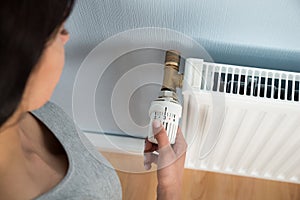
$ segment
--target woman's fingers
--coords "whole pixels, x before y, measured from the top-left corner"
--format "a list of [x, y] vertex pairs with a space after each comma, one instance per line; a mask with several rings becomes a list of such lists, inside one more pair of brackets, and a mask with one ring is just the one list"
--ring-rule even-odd
[[[187, 145], [185, 141], [182, 133], [179, 127], [178, 128], [175, 144], [171, 146], [166, 132], [159, 120], [154, 120], [152, 124], [152, 126], [153, 134], [158, 143], [159, 144], [155, 144], [151, 143], [148, 139], [145, 140], [144, 157], [144, 165], [147, 170], [151, 168], [151, 164], [155, 162], [158, 166], [158, 169], [161, 169], [170, 165], [179, 159], [184, 161], [185, 157], [185, 153], [187, 148]], [[153, 153], [151, 152], [157, 151], [159, 155]]]
[[144, 166], [145, 170], [150, 170], [151, 168], [151, 164], [153, 163], [157, 164], [158, 157], [159, 156], [152, 152], [146, 152], [148, 153], [144, 153]]
[[152, 127], [154, 136], [158, 143], [158, 148], [157, 152], [159, 153], [158, 160], [157, 165], [158, 163], [158, 169], [161, 169], [171, 164], [176, 160], [176, 156], [170, 144], [169, 139], [165, 130], [159, 120], [154, 120], [152, 124]]
[[158, 149], [158, 145], [150, 142], [146, 137], [145, 142], [144, 149], [144, 153], [156, 151]]
[[[176, 199], [180, 198], [180, 193], [182, 182], [182, 178], [184, 170], [185, 154], [187, 146], [182, 133], [179, 127], [178, 128], [175, 144], [171, 146], [166, 132], [162, 125], [158, 120], [154, 120], [152, 124], [153, 135], [159, 144], [154, 144], [147, 140], [145, 140], [144, 157], [144, 165], [146, 170], [151, 169], [151, 164], [156, 162], [157, 166], [157, 179], [158, 177], [157, 195], [158, 199]], [[157, 152], [159, 154], [154, 154]]]
[[157, 150], [158, 149], [158, 145], [156, 144], [151, 143], [146, 137], [145, 141], [144, 154], [144, 167], [146, 170], [150, 170], [151, 168], [151, 164], [153, 163], [157, 164], [157, 154], [156, 156], [153, 152]]

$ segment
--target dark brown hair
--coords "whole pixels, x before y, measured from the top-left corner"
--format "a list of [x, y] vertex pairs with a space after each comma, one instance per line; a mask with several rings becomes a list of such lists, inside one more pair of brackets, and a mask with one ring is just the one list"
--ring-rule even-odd
[[25, 87], [27, 81], [31, 72], [38, 62], [47, 43], [66, 19], [69, 15], [71, 13], [75, 0], [7, 0], [1, 2], [0, 9], [0, 60], [1, 64], [0, 69], [0, 127], [14, 112], [20, 103]]

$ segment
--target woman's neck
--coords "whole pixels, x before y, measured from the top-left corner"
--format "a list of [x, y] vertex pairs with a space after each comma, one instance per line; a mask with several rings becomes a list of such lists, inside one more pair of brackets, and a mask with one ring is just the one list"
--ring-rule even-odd
[[3, 130], [0, 133], [0, 174], [4, 171], [11, 166], [12, 163], [16, 162], [16, 159], [21, 157], [22, 155], [21, 140], [19, 133], [18, 134], [19, 129], [19, 125], [18, 123], [14, 123], [13, 125], [8, 126]]
[[6, 164], [10, 165], [10, 162], [12, 162], [14, 157], [19, 156], [20, 156], [22, 152], [21, 149], [21, 140], [19, 132], [20, 130], [20, 122], [22, 118], [23, 114], [21, 107], [20, 105], [19, 107], [0, 128], [0, 162], [2, 168]]
[[22, 106], [19, 106], [19, 107], [14, 113], [0, 128], [0, 169], [6, 169], [6, 168], [11, 166], [12, 163], [18, 163], [20, 164], [25, 161], [28, 156], [27, 154], [30, 154], [30, 151], [25, 151], [31, 148], [29, 148], [29, 143], [31, 143], [26, 140], [22, 126], [24, 125], [24, 120], [26, 117], [27, 113], [23, 111]]

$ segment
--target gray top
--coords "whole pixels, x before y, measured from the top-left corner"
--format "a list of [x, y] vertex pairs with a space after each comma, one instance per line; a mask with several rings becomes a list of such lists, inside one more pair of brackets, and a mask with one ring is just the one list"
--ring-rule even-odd
[[122, 199], [122, 195], [121, 186], [117, 175], [111, 164], [107, 161], [84, 135], [74, 123], [70, 117], [59, 107], [53, 103], [49, 102], [41, 108], [32, 112], [32, 114], [40, 120], [54, 134], [65, 150], [68, 158], [69, 165], [66, 176], [52, 189], [36, 198], [36, 200], [58, 200], [62, 199], [81, 200], [88, 200], [105, 199], [109, 200]]

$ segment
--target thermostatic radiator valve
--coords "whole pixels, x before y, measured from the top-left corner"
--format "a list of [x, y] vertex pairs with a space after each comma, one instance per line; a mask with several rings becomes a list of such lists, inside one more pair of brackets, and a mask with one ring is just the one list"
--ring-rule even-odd
[[171, 145], [175, 143], [175, 142], [179, 121], [181, 117], [182, 113], [182, 107], [179, 102], [176, 92], [176, 87], [182, 87], [183, 74], [179, 74], [180, 56], [179, 52], [172, 50], [166, 52], [165, 66], [164, 71], [164, 78], [162, 87], [158, 98], [152, 102], [149, 110], [150, 122], [148, 137], [149, 141], [158, 144], [153, 134], [152, 127], [152, 123], [154, 119], [159, 120], [164, 127], [167, 133]]

